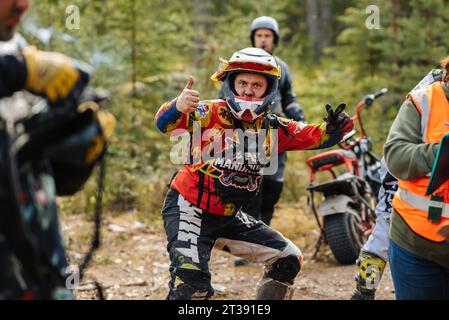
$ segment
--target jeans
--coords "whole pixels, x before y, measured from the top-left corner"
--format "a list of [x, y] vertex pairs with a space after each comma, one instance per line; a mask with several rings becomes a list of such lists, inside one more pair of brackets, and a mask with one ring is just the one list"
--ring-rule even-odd
[[449, 300], [449, 269], [443, 267], [403, 249], [390, 239], [389, 255], [391, 272], [395, 288], [397, 300]]

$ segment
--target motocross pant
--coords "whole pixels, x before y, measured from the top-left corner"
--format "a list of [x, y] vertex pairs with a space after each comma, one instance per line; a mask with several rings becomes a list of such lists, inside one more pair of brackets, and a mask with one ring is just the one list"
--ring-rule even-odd
[[169, 189], [162, 210], [162, 215], [168, 242], [167, 249], [171, 260], [170, 271], [171, 277], [167, 299], [174, 300], [207, 299], [213, 295], [213, 290], [211, 286], [211, 276], [208, 265], [213, 247], [250, 261], [265, 263], [266, 269], [262, 285], [266, 283], [268, 278], [285, 287], [290, 287], [300, 270], [302, 257], [301, 251], [289, 240], [280, 233], [272, 229], [262, 222], [255, 219], [240, 210], [232, 217], [211, 214], [200, 209], [190, 203], [174, 189]]

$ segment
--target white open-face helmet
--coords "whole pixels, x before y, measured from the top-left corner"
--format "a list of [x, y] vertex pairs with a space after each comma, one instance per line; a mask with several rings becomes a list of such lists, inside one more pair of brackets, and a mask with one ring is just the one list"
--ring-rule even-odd
[[[224, 87], [227, 97], [227, 103], [234, 115], [239, 119], [246, 121], [253, 121], [265, 113], [274, 100], [278, 87], [278, 82], [281, 75], [281, 70], [275, 58], [267, 52], [262, 49], [250, 47], [241, 50], [234, 53], [228, 61], [222, 59], [217, 72], [212, 75], [211, 79], [215, 81], [224, 81]], [[267, 79], [268, 85], [266, 92], [261, 98], [255, 98], [239, 97], [234, 87], [234, 81], [238, 73], [250, 73], [261, 74]]]

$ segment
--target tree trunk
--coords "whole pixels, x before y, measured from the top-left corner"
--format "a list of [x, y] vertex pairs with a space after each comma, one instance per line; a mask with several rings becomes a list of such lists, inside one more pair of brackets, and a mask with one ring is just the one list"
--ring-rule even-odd
[[399, 13], [399, 9], [400, 5], [398, 1], [399, 0], [391, 0], [392, 15], [391, 22], [391, 27], [394, 41], [393, 46], [391, 61], [392, 65], [392, 78], [394, 79], [397, 77], [398, 69], [397, 44], [398, 42], [397, 35], [398, 37], [398, 25], [397, 21]]
[[332, 0], [320, 0], [320, 33], [321, 37], [320, 56], [322, 53], [323, 48], [329, 47], [331, 45], [332, 37], [332, 9], [333, 8], [332, 4]]
[[200, 52], [204, 49], [205, 45], [204, 36], [211, 32], [211, 24], [210, 20], [211, 14], [210, 10], [211, 10], [211, 0], [194, 0], [194, 16], [193, 22], [196, 35], [193, 40]]
[[319, 63], [321, 57], [320, 34], [319, 30], [318, 9], [318, 4], [317, 0], [307, 0], [307, 24], [308, 28], [309, 40], [311, 44], [313, 58], [316, 63]]
[[137, 43], [136, 38], [137, 27], [136, 25], [137, 21], [136, 20], [136, 1], [132, 0], [131, 5], [131, 17], [132, 21], [131, 38], [131, 63], [132, 69], [131, 67], [132, 76], [131, 74], [132, 80], [132, 94], [131, 98], [132, 102], [132, 115], [131, 120], [134, 125], [136, 118], [136, 107], [137, 87], [136, 89], [137, 76], [136, 71], [137, 73], [136, 63], [137, 65], [136, 48]]

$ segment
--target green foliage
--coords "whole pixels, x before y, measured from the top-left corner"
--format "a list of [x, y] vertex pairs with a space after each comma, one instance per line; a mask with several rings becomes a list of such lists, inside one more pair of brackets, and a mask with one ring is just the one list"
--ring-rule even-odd
[[[375, 150], [380, 155], [391, 122], [407, 92], [448, 53], [449, 31], [449, 12], [446, 0], [351, 0], [319, 1], [319, 6], [331, 5], [331, 16], [327, 26], [331, 41], [319, 64], [314, 65], [307, 22], [307, 1], [238, 0], [196, 0], [192, 1], [170, 0], [107, 0], [35, 0], [28, 22], [43, 27], [53, 27], [57, 34], [48, 45], [40, 42], [24, 29], [24, 33], [30, 42], [44, 48], [63, 52], [73, 57], [90, 62], [96, 69], [92, 85], [107, 88], [112, 93], [112, 102], [106, 107], [116, 115], [118, 122], [109, 152], [106, 200], [109, 209], [121, 211], [136, 209], [152, 217], [160, 208], [166, 189], [165, 185], [176, 168], [169, 160], [170, 141], [157, 130], [152, 122], [161, 103], [178, 95], [190, 74], [196, 78], [195, 87], [204, 99], [216, 98], [219, 88], [210, 81], [210, 75], [217, 69], [219, 57], [228, 58], [234, 51], [250, 45], [249, 32], [251, 21], [259, 15], [270, 15], [278, 20], [281, 30], [281, 42], [275, 53], [288, 63], [294, 77], [294, 88], [310, 122], [322, 121], [325, 104], [347, 103], [349, 112], [353, 114], [357, 102], [367, 94], [385, 87], [389, 87], [389, 94], [364, 113], [366, 128], [373, 138]], [[304, 163], [306, 157], [317, 152], [296, 153], [290, 157], [283, 201], [297, 201], [303, 196], [307, 172]], [[96, 183], [91, 179], [84, 192], [62, 202], [66, 211], [80, 212], [89, 210]], [[67, 5], [76, 4], [80, 9], [80, 30], [70, 30], [65, 27]], [[377, 5], [380, 11], [380, 29], [368, 29], [365, 24], [369, 15], [366, 11], [367, 5]], [[77, 41], [64, 41], [63, 34], [73, 37]]]

